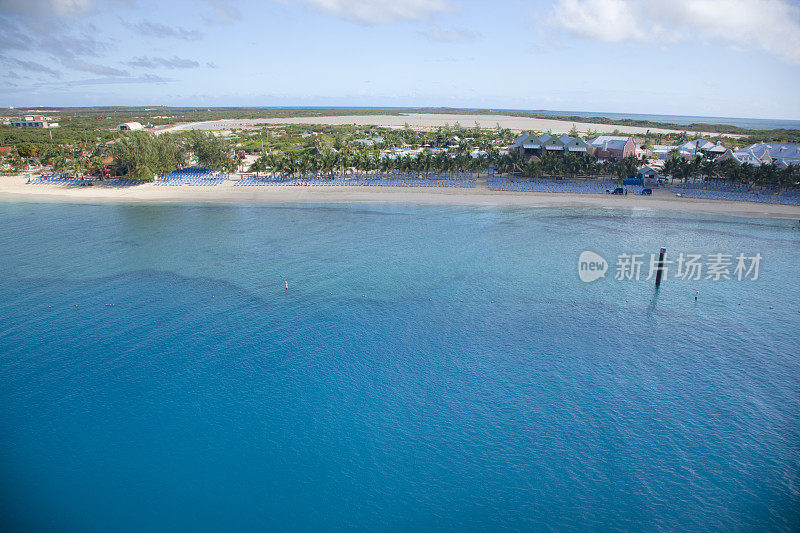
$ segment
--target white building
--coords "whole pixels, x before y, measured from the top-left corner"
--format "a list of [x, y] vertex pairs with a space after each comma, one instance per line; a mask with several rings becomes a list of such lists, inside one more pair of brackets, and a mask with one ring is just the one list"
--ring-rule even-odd
[[691, 158], [697, 156], [702, 156], [714, 158], [719, 156], [725, 153], [727, 149], [720, 144], [709, 141], [701, 138], [687, 142], [677, 147], [680, 156], [686, 158]]
[[48, 118], [41, 115], [29, 115], [16, 119], [12, 119], [9, 124], [14, 127], [28, 127], [51, 128], [58, 127], [58, 123], [50, 123]]
[[138, 122], [128, 122], [119, 125], [118, 128], [121, 131], [134, 131], [143, 130], [144, 126]]
[[746, 163], [755, 166], [774, 164], [782, 168], [792, 165], [800, 165], [800, 144], [769, 142], [771, 143], [757, 143], [736, 151], [728, 150], [718, 159], [721, 161], [732, 159], [741, 165]]

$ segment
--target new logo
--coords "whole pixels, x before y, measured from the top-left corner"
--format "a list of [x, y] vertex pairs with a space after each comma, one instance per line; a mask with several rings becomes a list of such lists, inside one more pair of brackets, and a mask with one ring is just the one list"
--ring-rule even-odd
[[603, 257], [591, 251], [583, 251], [580, 255], [578, 261], [578, 275], [582, 282], [589, 283], [595, 281], [600, 278], [604, 278], [608, 268], [608, 263]]

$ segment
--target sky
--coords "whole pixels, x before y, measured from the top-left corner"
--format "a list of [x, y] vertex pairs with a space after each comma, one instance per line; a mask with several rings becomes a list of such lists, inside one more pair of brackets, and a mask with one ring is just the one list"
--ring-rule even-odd
[[0, 107], [99, 105], [453, 107], [610, 112], [788, 119], [800, 119], [800, 0], [194, 0], [0, 0]]

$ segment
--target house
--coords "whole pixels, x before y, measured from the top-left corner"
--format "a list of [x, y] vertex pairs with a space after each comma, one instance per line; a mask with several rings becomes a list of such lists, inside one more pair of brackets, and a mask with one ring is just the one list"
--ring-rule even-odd
[[0, 146], [0, 154], [6, 154], [11, 152], [11, 147], [9, 146]]
[[800, 144], [771, 142], [769, 143], [757, 143], [735, 151], [729, 149], [717, 159], [721, 161], [732, 159], [741, 165], [746, 163], [755, 166], [774, 164], [782, 168], [786, 168], [790, 165], [800, 165]]
[[565, 148], [565, 152], [570, 153], [588, 153], [589, 148], [588, 144], [579, 137], [573, 137], [566, 135], [562, 135], [559, 139], [563, 144]]
[[353, 142], [359, 143], [366, 146], [372, 146], [376, 144], [382, 144], [384, 141], [384, 137], [380, 136], [376, 136], [369, 138], [363, 138], [355, 139]]
[[698, 156], [711, 158], [715, 158], [725, 153], [726, 148], [720, 144], [716, 144], [710, 141], [701, 138], [687, 142], [677, 147], [680, 156], [686, 158], [692, 158]]
[[543, 134], [539, 136], [532, 134], [523, 134], [517, 138], [513, 144], [508, 147], [509, 151], [517, 150], [521, 152], [524, 157], [539, 156], [544, 152], [551, 153], [589, 153], [589, 147], [587, 143], [578, 137], [573, 137], [566, 135], [556, 137], [549, 134]]
[[565, 147], [563, 142], [560, 138], [553, 136], [547, 135], [541, 137], [541, 147], [544, 152], [559, 152], [563, 153]]
[[645, 166], [638, 170], [637, 174], [637, 178], [641, 178], [645, 184], [650, 184], [657, 183], [659, 179], [663, 179], [665, 176], [660, 175], [657, 170], [649, 166]]
[[599, 136], [587, 142], [589, 147], [599, 159], [622, 159], [635, 154], [635, 145], [633, 137], [615, 136]]
[[121, 131], [134, 131], [143, 130], [144, 126], [138, 122], [128, 122], [119, 125], [118, 128]]
[[656, 159], [661, 160], [665, 160], [669, 159], [671, 152], [677, 148], [676, 146], [668, 145], [653, 145], [651, 151], [651, 156]]
[[540, 137], [529, 133], [524, 133], [515, 139], [514, 143], [509, 146], [509, 151], [519, 151], [524, 156], [529, 156], [538, 154], [541, 150], [541, 138], [549, 138], [549, 136], [544, 135]]

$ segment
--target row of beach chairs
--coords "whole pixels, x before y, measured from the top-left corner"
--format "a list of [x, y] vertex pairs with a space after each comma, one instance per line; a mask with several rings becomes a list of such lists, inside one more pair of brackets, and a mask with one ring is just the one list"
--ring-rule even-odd
[[474, 179], [450, 179], [446, 180], [436, 179], [396, 179], [358, 178], [308, 179], [304, 178], [282, 179], [278, 180], [265, 178], [243, 178], [233, 184], [236, 186], [364, 186], [387, 187], [442, 187], [473, 188], [477, 185]]
[[687, 189], [721, 191], [736, 192], [747, 192], [749, 189], [749, 185], [720, 180], [712, 180], [714, 181], [692, 182], [681, 185], [681, 188]]
[[176, 177], [198, 178], [208, 176], [213, 173], [210, 169], [201, 168], [195, 167], [190, 167], [188, 168], [175, 170], [167, 176]]
[[228, 176], [216, 173], [209, 169], [196, 167], [190, 167], [183, 169], [178, 169], [166, 175], [159, 176], [154, 180], [154, 184], [160, 186], [177, 186], [181, 185], [200, 186], [215, 186], [221, 184]]
[[[70, 185], [79, 185], [88, 182], [95, 182], [95, 180], [89, 180], [82, 178], [76, 178], [66, 177], [60, 174], [49, 174], [30, 179], [30, 184]], [[139, 185], [145, 182], [137, 180], [118, 178], [102, 180], [102, 184], [112, 186], [130, 186]]]
[[800, 205], [800, 195], [795, 191], [790, 191], [786, 193], [777, 193], [768, 191], [754, 192], [720, 191], [714, 190], [692, 189], [680, 187], [673, 190], [676, 194], [680, 194], [683, 197], [702, 199], [753, 202], [796, 206]]
[[[561, 193], [596, 194], [603, 194], [620, 186], [618, 183], [610, 180], [592, 181], [551, 180], [538, 178], [522, 179], [513, 179], [493, 177], [488, 179], [488, 186], [490, 190], [501, 191], [530, 192]], [[629, 194], [640, 194], [644, 187], [640, 185], [625, 185]]]
[[32, 178], [30, 181], [31, 184], [64, 184], [68, 181], [78, 181], [65, 178], [61, 173], [53, 173], [48, 175], [44, 174], [36, 178]]
[[372, 186], [395, 187], [448, 187], [471, 188], [476, 186], [475, 178], [471, 173], [461, 172], [445, 174], [433, 173], [426, 174], [395, 172], [391, 173], [335, 173], [331, 175], [320, 175], [311, 173], [289, 178], [268, 175], [260, 176], [251, 175], [242, 177], [234, 186]]
[[200, 186], [215, 186], [220, 184], [226, 179], [221, 176], [197, 177], [179, 177], [163, 176], [155, 179], [154, 185], [161, 186], [177, 186], [181, 185]]

